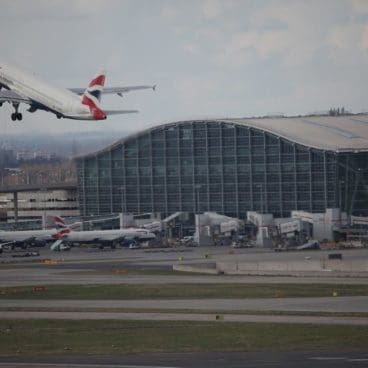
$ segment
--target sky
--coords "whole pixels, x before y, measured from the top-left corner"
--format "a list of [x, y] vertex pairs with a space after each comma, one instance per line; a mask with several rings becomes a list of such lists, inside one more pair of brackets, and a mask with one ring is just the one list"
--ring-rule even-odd
[[113, 116], [102, 122], [88, 122], [56, 119], [52, 114], [40, 111], [33, 114], [25, 112], [26, 106], [20, 106], [24, 114], [21, 122], [11, 122], [12, 107], [6, 103], [0, 110], [0, 129], [2, 133], [18, 133], [27, 134], [102, 131], [133, 132], [162, 123], [197, 118], [251, 117], [275, 114], [296, 115], [327, 110], [331, 107], [343, 106], [353, 112], [368, 111], [368, 0], [358, 0], [154, 0], [0, 0], [0, 32], [1, 58], [25, 66], [51, 82], [63, 87], [85, 87], [97, 71], [103, 69], [107, 71], [106, 85], [115, 86], [157, 84], [157, 90], [131, 92], [122, 97], [104, 95], [102, 105], [107, 109], [139, 109], [139, 114]]

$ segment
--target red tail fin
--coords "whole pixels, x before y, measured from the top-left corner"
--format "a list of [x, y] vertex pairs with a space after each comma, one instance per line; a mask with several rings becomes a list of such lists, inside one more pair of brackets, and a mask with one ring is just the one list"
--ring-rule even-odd
[[107, 118], [105, 114], [100, 107], [101, 93], [103, 89], [105, 81], [105, 72], [100, 72], [102, 73], [97, 74], [90, 83], [88, 87], [85, 91], [82, 98], [82, 104], [89, 106], [91, 113], [96, 120], [102, 120]]
[[55, 234], [52, 236], [56, 239], [59, 239], [63, 237], [63, 235], [70, 233], [72, 231], [68, 228], [65, 228], [60, 230]]
[[64, 219], [59, 216], [53, 216], [53, 218], [56, 228], [65, 228], [66, 226]]

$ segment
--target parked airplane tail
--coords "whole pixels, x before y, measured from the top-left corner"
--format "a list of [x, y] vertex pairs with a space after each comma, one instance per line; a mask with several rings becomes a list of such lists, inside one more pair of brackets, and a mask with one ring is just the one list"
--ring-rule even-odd
[[57, 229], [66, 228], [67, 226], [63, 218], [59, 216], [55, 215], [49, 215], [47, 216], [46, 217], [46, 229]]
[[65, 220], [60, 216], [52, 216], [53, 224], [53, 226], [51, 227], [58, 229], [58, 230], [67, 229], [74, 231], [78, 231], [82, 229], [81, 228], [82, 223], [80, 222], [75, 222], [71, 224], [66, 224]]
[[64, 219], [59, 216], [53, 216], [53, 220], [56, 228], [59, 229], [66, 228], [67, 226], [64, 220]]
[[55, 234], [54, 233], [53, 238], [57, 239], [61, 239], [63, 236], [64, 235], [69, 233], [72, 231], [68, 228], [64, 228], [60, 230]]
[[105, 80], [105, 73], [101, 72], [96, 75], [89, 84], [88, 88], [85, 91], [82, 97], [82, 104], [87, 105], [90, 109], [91, 113], [96, 120], [101, 120], [106, 119], [106, 115], [102, 110], [100, 104], [102, 91], [104, 86]]

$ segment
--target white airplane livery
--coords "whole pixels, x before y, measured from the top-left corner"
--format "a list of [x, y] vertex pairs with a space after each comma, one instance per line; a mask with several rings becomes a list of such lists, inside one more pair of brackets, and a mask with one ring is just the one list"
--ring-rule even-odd
[[125, 240], [135, 240], [141, 242], [152, 240], [156, 238], [155, 234], [146, 229], [138, 228], [129, 228], [110, 230], [75, 231], [73, 231], [69, 228], [62, 228], [53, 238], [59, 239], [51, 245], [51, 250], [60, 250], [60, 246], [64, 243], [69, 244], [86, 244], [91, 243], [100, 244], [101, 249], [104, 245], [108, 245], [114, 248]]
[[155, 85], [151, 86], [147, 85], [138, 86], [116, 87], [104, 87], [105, 79], [105, 73], [103, 72], [97, 74], [92, 80], [87, 88], [74, 88], [64, 89], [51, 84], [32, 73], [12, 64], [8, 64], [0, 63], [0, 107], [5, 102], [12, 104], [15, 111], [11, 115], [11, 120], [22, 120], [22, 115], [19, 111], [19, 105], [22, 103], [29, 105], [28, 111], [33, 112], [40, 110], [44, 110], [53, 113], [59, 118], [65, 118], [79, 120], [104, 120], [109, 115], [132, 113], [139, 112], [136, 110], [103, 110], [100, 104], [102, 94], [116, 94], [122, 97], [124, 93], [135, 90], [150, 89], [155, 90]]
[[13, 248], [17, 246], [24, 248], [35, 244], [53, 240], [58, 239], [62, 234], [67, 233], [79, 226], [78, 223], [73, 224], [68, 226], [61, 217], [57, 216], [53, 216], [52, 221], [54, 222], [54, 226], [52, 229], [44, 230], [32, 230], [10, 231], [0, 231], [0, 250], [2, 250], [4, 246], [9, 246]]

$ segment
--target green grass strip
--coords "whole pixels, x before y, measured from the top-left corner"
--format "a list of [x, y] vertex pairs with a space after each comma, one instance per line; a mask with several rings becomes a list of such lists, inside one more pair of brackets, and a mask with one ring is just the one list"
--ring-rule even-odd
[[219, 322], [141, 321], [120, 321], [102, 320], [96, 321], [82, 320], [78, 321], [62, 320], [0, 320], [0, 356], [62, 354], [70, 355], [91, 354], [99, 355], [128, 353], [149, 352], [245, 351], [268, 350], [280, 351], [303, 350], [324, 350], [365, 349], [368, 345], [368, 326], [324, 326], [312, 325], [237, 323]]

